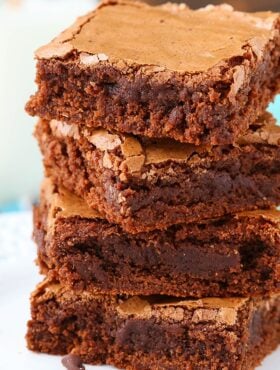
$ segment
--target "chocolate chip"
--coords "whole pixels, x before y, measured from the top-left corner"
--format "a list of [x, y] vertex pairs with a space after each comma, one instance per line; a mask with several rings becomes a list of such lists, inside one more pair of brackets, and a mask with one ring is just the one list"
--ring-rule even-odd
[[66, 370], [85, 370], [85, 368], [79, 356], [72, 354], [70, 354], [62, 358], [62, 365], [68, 369]]

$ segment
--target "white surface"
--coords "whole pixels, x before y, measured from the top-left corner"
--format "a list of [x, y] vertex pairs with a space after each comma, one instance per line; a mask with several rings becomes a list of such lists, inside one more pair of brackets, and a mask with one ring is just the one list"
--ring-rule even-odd
[[[41, 279], [33, 262], [35, 258], [35, 247], [30, 238], [32, 230], [31, 221], [31, 213], [20, 213], [14, 214], [0, 215], [0, 369], [19, 370], [19, 369], [30, 370], [54, 370], [65, 369], [61, 364], [59, 356], [51, 356], [39, 354], [34, 354], [26, 349], [24, 337], [26, 330], [26, 323], [29, 317], [29, 296], [35, 285]], [[274, 370], [279, 369], [280, 359], [280, 348], [267, 358], [258, 370]], [[86, 366], [86, 370], [95, 369], [105, 370], [113, 368], [103, 366]]]

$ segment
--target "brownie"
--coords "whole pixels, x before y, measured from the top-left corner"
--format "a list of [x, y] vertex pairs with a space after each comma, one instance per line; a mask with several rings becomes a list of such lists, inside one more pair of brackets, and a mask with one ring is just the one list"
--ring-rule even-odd
[[32, 319], [28, 324], [27, 342], [30, 350], [54, 354], [65, 354], [72, 353], [80, 357], [84, 362], [94, 364], [110, 364], [122, 369], [137, 370], [155, 369], [198, 370], [247, 370], [254, 369], [262, 360], [269, 353], [276, 347], [280, 340], [280, 298], [276, 295], [265, 299], [257, 298], [207, 298], [198, 300], [180, 299], [169, 297], [147, 296], [135, 297], [96, 295], [86, 291], [76, 293], [50, 281], [46, 281], [38, 286], [31, 299]]
[[250, 122], [254, 121], [261, 115], [280, 88], [280, 14], [270, 12], [246, 13], [235, 11], [230, 5], [212, 6], [193, 11], [184, 5], [166, 4], [154, 7], [143, 3], [123, 0], [102, 2], [96, 10], [81, 18], [71, 27], [50, 43], [37, 51], [37, 78], [38, 90], [27, 105], [27, 112], [48, 120], [55, 119], [75, 124], [80, 127], [99, 127], [154, 138], [172, 138], [179, 141], [196, 144], [231, 144], [246, 131]]
[[59, 281], [70, 289], [81, 291], [85, 289], [100, 294], [114, 294], [143, 295], [159, 294], [185, 297], [189, 296], [197, 298], [213, 296], [225, 297], [236, 296], [254, 296], [267, 295], [280, 292], [280, 212], [273, 210], [249, 212], [193, 224], [184, 224], [173, 226], [164, 231], [154, 231], [136, 234], [125, 233], [119, 226], [109, 223], [96, 211], [89, 209], [83, 201], [61, 188], [56, 190], [47, 179], [42, 189], [40, 206], [34, 211], [34, 238], [38, 247], [38, 261], [42, 272]]
[[280, 204], [280, 127], [276, 126], [272, 115], [266, 114], [252, 125], [249, 131], [234, 144], [210, 147], [205, 145], [197, 146], [190, 144], [176, 142], [170, 139], [155, 140], [109, 132], [103, 129], [83, 130], [61, 121], [39, 121], [35, 132], [44, 158], [46, 173], [58, 185], [63, 186], [85, 200], [91, 208], [99, 210], [110, 222], [120, 224], [124, 230], [130, 233], [142, 232], [157, 229], [163, 229], [174, 224], [195, 222], [203, 219], [220, 217], [226, 214], [274, 206]]

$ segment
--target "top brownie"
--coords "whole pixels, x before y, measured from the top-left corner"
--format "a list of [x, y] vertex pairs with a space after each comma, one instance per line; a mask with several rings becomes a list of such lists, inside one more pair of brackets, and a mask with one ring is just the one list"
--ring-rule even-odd
[[210, 6], [194, 11], [184, 5], [168, 4], [154, 7], [138, 2], [120, 0], [103, 2], [96, 10], [81, 18], [71, 27], [50, 43], [37, 51], [37, 81], [39, 88], [27, 105], [27, 112], [45, 119], [54, 119], [89, 127], [99, 127], [156, 138], [167, 137], [183, 142], [198, 144], [230, 144], [247, 130], [248, 124], [262, 114], [269, 102], [280, 89], [280, 18], [278, 13], [266, 12], [249, 14], [235, 11], [230, 5]]

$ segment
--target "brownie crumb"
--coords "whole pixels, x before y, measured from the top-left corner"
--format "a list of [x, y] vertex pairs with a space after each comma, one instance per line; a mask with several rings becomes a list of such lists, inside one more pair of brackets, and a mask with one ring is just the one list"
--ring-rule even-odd
[[[54, 186], [51, 179], [47, 178], [42, 185], [39, 206], [34, 208], [34, 229], [33, 234], [38, 250], [38, 262], [42, 272], [56, 276], [59, 282], [70, 289], [78, 290], [86, 288], [93, 292], [103, 294], [155, 295], [160, 294], [182, 297], [201, 297], [266, 296], [279, 292], [280, 285], [279, 276], [280, 241], [280, 211], [271, 209], [249, 211], [226, 216], [220, 219], [210, 219], [196, 223], [174, 225], [165, 230], [134, 234], [124, 232], [122, 228], [107, 221], [100, 213], [87, 207], [85, 202], [63, 188]], [[54, 215], [52, 209], [58, 210]]]
[[63, 357], [61, 361], [63, 366], [69, 370], [85, 370], [85, 366], [84, 366], [80, 357], [76, 355], [72, 354], [66, 355], [68, 356]]
[[[246, 135], [239, 139], [238, 146], [213, 146], [210, 151], [204, 147], [193, 147], [170, 140], [157, 142], [134, 136], [126, 136], [115, 132], [94, 130], [89, 133], [84, 133], [75, 126], [61, 122], [40, 120], [35, 131], [43, 155], [46, 175], [52, 179], [55, 185], [63, 187], [85, 200], [90, 207], [105, 215], [109, 222], [119, 224], [127, 233], [138, 233], [158, 229], [163, 230], [175, 224], [197, 222], [204, 219], [216, 218], [229, 214], [261, 208], [270, 208], [280, 204], [280, 128], [268, 112], [255, 123], [259, 125], [257, 130], [248, 130]], [[114, 168], [113, 163], [119, 163]]]
[[276, 294], [268, 298], [216, 298], [188, 299], [163, 296], [155, 296], [97, 295], [88, 290], [77, 292], [62, 285], [48, 277], [36, 289], [31, 296], [32, 320], [28, 322], [27, 344], [29, 349], [50, 354], [68, 354], [70, 349], [77, 356], [67, 355], [67, 370], [81, 370], [79, 356], [85, 364], [100, 365], [110, 365], [122, 370], [144, 370], [148, 369], [205, 370], [253, 370], [260, 364], [264, 357], [278, 346], [280, 335], [280, 295]]
[[[280, 18], [278, 13], [249, 14], [235, 11], [230, 7], [213, 6], [200, 10], [193, 10], [174, 4], [153, 7], [141, 2], [116, 0], [102, 2], [99, 7], [69, 28], [63, 37], [59, 37], [36, 51], [38, 92], [30, 99], [26, 107], [29, 114], [46, 119], [64, 120], [79, 127], [113, 129], [121, 133], [140, 135], [152, 138], [171, 138], [182, 142], [200, 145], [232, 144], [247, 130], [251, 122], [261, 115], [272, 99], [280, 91], [279, 54], [280, 42]], [[115, 26], [113, 35], [111, 28], [112, 18]], [[189, 26], [182, 28], [182, 21]], [[235, 37], [238, 28], [240, 37]], [[137, 22], [130, 21], [135, 17]], [[203, 40], [207, 38], [207, 45]]]

